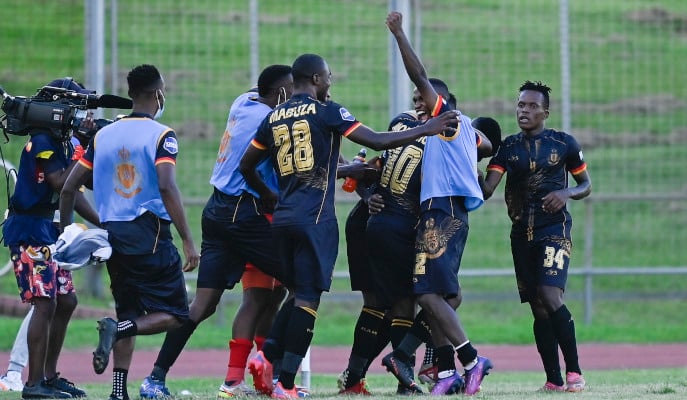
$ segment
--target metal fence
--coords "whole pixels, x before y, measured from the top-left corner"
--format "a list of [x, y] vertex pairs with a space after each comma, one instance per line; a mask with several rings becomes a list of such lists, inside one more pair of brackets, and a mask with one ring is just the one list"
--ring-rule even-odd
[[[687, 54], [687, 2], [680, 0], [608, 0], [604, 1], [530, 0], [291, 0], [184, 0], [170, 1], [102, 0], [65, 0], [58, 2], [3, 1], [5, 37], [0, 62], [0, 84], [11, 94], [28, 94], [57, 76], [78, 76], [100, 92], [126, 95], [124, 74], [132, 67], [145, 62], [157, 65], [164, 74], [168, 87], [165, 121], [181, 136], [178, 177], [192, 214], [211, 192], [208, 180], [231, 100], [254, 83], [258, 73], [266, 64], [289, 63], [299, 54], [311, 51], [327, 58], [333, 74], [332, 95], [365, 124], [383, 131], [393, 111], [410, 106], [410, 84], [405, 75], [384, 22], [389, 9], [403, 10], [411, 39], [431, 76], [443, 78], [457, 96], [460, 110], [470, 116], [489, 115], [500, 121], [505, 134], [518, 131], [513, 110], [519, 86], [524, 80], [541, 80], [553, 87], [549, 126], [569, 130], [582, 144], [595, 188], [591, 198], [571, 205], [576, 224], [573, 272], [585, 274], [590, 321], [593, 277], [600, 274], [684, 273], [687, 256], [687, 169], [683, 167], [687, 156], [687, 85], [682, 75]], [[494, 237], [494, 246], [466, 253], [464, 274], [509, 274], [508, 223], [503, 204], [492, 200], [474, 215], [471, 238]], [[6, 156], [16, 164], [19, 146], [13, 142]], [[351, 158], [358, 150], [353, 143], [344, 143], [344, 156]], [[341, 254], [336, 270], [345, 271], [345, 254]], [[340, 205], [352, 200], [339, 193]]]

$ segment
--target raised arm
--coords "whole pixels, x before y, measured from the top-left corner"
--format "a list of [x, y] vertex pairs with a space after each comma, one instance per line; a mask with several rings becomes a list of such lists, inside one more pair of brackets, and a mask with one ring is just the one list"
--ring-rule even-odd
[[436, 104], [438, 95], [429, 80], [425, 69], [421, 61], [413, 49], [402, 27], [402, 16], [399, 12], [393, 11], [387, 15], [386, 24], [395, 39], [402, 57], [406, 70], [411, 80], [415, 85], [426, 103], [431, 105]]

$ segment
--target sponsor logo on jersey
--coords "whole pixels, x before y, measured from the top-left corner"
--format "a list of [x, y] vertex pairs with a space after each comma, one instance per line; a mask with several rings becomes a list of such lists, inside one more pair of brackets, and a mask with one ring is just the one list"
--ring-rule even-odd
[[342, 107], [341, 107], [339, 111], [342, 119], [346, 121], [354, 121], [355, 119], [355, 117], [346, 109]]
[[178, 143], [175, 137], [167, 137], [164, 142], [163, 144], [163, 148], [167, 150], [170, 154], [177, 154], [178, 152]]

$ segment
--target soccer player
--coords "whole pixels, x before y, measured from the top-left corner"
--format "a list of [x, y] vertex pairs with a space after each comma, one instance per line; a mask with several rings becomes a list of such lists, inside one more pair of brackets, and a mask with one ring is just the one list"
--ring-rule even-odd
[[[413, 337], [420, 336], [419, 343], [429, 340], [429, 332], [421, 323], [422, 315], [418, 317], [418, 324], [414, 324], [415, 314], [415, 297], [413, 291], [412, 278], [415, 256], [415, 229], [419, 212], [420, 170], [422, 155], [426, 138], [422, 137], [412, 142], [399, 147], [387, 150], [382, 155], [382, 171], [377, 189], [370, 200], [371, 215], [369, 219], [366, 234], [380, 303], [389, 310], [390, 328], [390, 338], [393, 348], [397, 348], [404, 337], [411, 332]], [[426, 119], [423, 110], [411, 110], [398, 115], [390, 121], [389, 130], [396, 132], [401, 132], [423, 124]], [[397, 393], [404, 394], [421, 392], [418, 387], [399, 384]], [[415, 92], [414, 101], [419, 100], [418, 93]]]
[[[329, 289], [338, 248], [338, 229], [334, 206], [336, 172], [342, 136], [374, 150], [395, 147], [414, 140], [421, 136], [437, 134], [445, 130], [453, 132], [449, 124], [457, 124], [457, 114], [453, 112], [444, 113], [433, 121], [416, 128], [395, 134], [380, 134], [363, 125], [343, 106], [333, 101], [325, 101], [331, 82], [331, 72], [324, 58], [314, 54], [303, 54], [293, 62], [294, 94], [290, 99], [267, 116], [243, 157], [240, 168], [250, 186], [254, 187], [262, 197], [275, 205], [273, 229], [281, 257], [285, 264], [284, 283], [294, 295], [293, 299], [284, 303], [277, 315], [270, 334], [261, 351], [248, 362], [257, 390], [277, 398], [297, 398], [294, 381], [298, 368], [311, 342], [321, 294]], [[255, 169], [259, 162], [269, 156], [277, 172], [279, 184], [279, 194], [274, 193], [260, 178]], [[280, 376], [276, 386], [272, 384], [272, 363], [282, 352], [283, 356]]]
[[[485, 199], [491, 196], [503, 177], [507, 173], [505, 196], [509, 216], [512, 222], [510, 238], [515, 271], [521, 302], [529, 304], [534, 318], [533, 327], [535, 342], [543, 364], [547, 380], [542, 389], [548, 391], [561, 391], [578, 392], [584, 390], [585, 382], [579, 365], [574, 320], [563, 300], [570, 259], [572, 219], [565, 204], [569, 199], [580, 200], [591, 194], [591, 181], [581, 149], [575, 138], [567, 133], [545, 128], [545, 121], [549, 115], [550, 87], [540, 82], [526, 81], [519, 89], [516, 116], [521, 132], [507, 137], [487, 167], [487, 174], [481, 183]], [[558, 351], [559, 346], [563, 355], [566, 369], [566, 381], [562, 379]], [[575, 187], [568, 186], [568, 172], [576, 182]]]
[[[98, 321], [99, 343], [93, 355], [93, 369], [98, 374], [104, 373], [112, 350], [114, 361], [112, 390], [110, 400], [129, 400], [126, 384], [135, 344], [135, 336], [156, 334], [180, 327], [188, 317], [188, 305], [183, 272], [195, 269], [199, 259], [184, 212], [181, 196], [175, 178], [175, 165], [179, 148], [174, 130], [156, 121], [162, 115], [165, 104], [165, 82], [157, 68], [152, 65], [138, 65], [127, 74], [129, 94], [133, 101], [133, 109], [131, 114], [99, 130], [92, 140], [91, 145], [67, 178], [60, 199], [60, 224], [63, 229], [70, 224], [75, 198], [81, 186], [91, 178], [98, 183], [94, 188], [94, 198], [101, 224], [107, 231], [113, 254], [107, 262], [118, 322], [108, 317]], [[184, 264], [173, 242], [171, 226], [173, 222], [182, 241], [185, 260]]]
[[[461, 115], [459, 127], [455, 132], [429, 137], [426, 142], [422, 162], [422, 180], [420, 200], [420, 217], [416, 239], [416, 262], [413, 276], [414, 290], [420, 305], [427, 313], [437, 351], [439, 378], [431, 394], [448, 394], [461, 389], [464, 381], [457, 372], [453, 355], [454, 349], [465, 370], [464, 394], [471, 395], [478, 392], [483, 378], [493, 366], [490, 360], [477, 354], [477, 350], [472, 345], [454, 309], [460, 304], [461, 296], [457, 276], [468, 232], [468, 213], [481, 206], [483, 199], [477, 176], [477, 136], [468, 117]], [[408, 74], [428, 106], [427, 111], [431, 121], [438, 113], [453, 108], [444, 96], [448, 90], [447, 86], [439, 95], [427, 77], [424, 67], [412, 48], [402, 28], [402, 15], [396, 11], [388, 15], [386, 22], [397, 43]], [[400, 381], [408, 386], [414, 385], [412, 370], [406, 363], [400, 362], [391, 353], [383, 358], [383, 363]]]
[[[195, 296], [190, 306], [190, 315], [181, 328], [168, 333], [150, 375], [141, 383], [140, 397], [151, 398], [170, 395], [165, 383], [166, 374], [178, 357], [186, 343], [199, 324], [214, 313], [224, 291], [232, 288], [241, 278], [248, 262], [271, 276], [264, 277], [271, 292], [275, 285], [274, 278], [279, 273], [280, 263], [274, 248], [268, 213], [262, 206], [260, 196], [244, 179], [238, 168], [239, 160], [255, 134], [257, 128], [263, 119], [274, 107], [283, 102], [291, 95], [293, 84], [290, 65], [272, 65], [265, 68], [259, 76], [257, 91], [251, 89], [236, 98], [230, 108], [225, 131], [222, 137], [210, 182], [213, 186], [213, 191], [203, 211], [201, 257]], [[222, 397], [238, 395], [244, 392], [243, 375], [245, 364], [253, 342], [259, 315], [267, 311], [263, 306], [268, 306], [262, 303], [243, 303], [239, 310], [242, 318], [250, 316], [250, 320], [235, 320], [232, 331], [229, 366], [224, 383], [220, 386], [218, 395]], [[271, 163], [265, 162], [258, 167], [260, 175], [276, 191], [276, 178]], [[248, 313], [250, 306], [259, 306], [257, 311]], [[247, 297], [255, 290], [244, 287]], [[249, 272], [248, 281], [255, 273]], [[256, 286], [254, 281], [246, 286]]]
[[[369, 214], [367, 203], [376, 185], [379, 173], [375, 173], [368, 179], [359, 179], [355, 191], [361, 197], [351, 210], [346, 220], [345, 230], [346, 246], [351, 286], [351, 290], [361, 292], [363, 299], [363, 304], [354, 328], [353, 341], [346, 369], [339, 375], [337, 382], [339, 389], [339, 394], [353, 394], [370, 395], [366, 384], [365, 377], [368, 369], [375, 357], [379, 355], [389, 341], [389, 320], [385, 317], [386, 309], [379, 304], [376, 288], [370, 262], [368, 244], [366, 237], [366, 230]], [[341, 176], [347, 168], [356, 167], [356, 163], [342, 164], [341, 159], [336, 175]], [[363, 164], [370, 170], [376, 170], [378, 157], [376, 157]]]

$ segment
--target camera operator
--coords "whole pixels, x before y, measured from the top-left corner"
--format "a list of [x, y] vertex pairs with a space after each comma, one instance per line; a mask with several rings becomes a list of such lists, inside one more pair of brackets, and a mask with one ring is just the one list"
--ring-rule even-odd
[[[68, 135], [56, 135], [49, 129], [31, 128], [29, 139], [22, 150], [15, 189], [9, 203], [9, 215], [3, 226], [4, 244], [9, 247], [22, 302], [34, 304], [27, 335], [29, 361], [28, 379], [22, 391], [22, 399], [85, 397], [86, 393], [64, 378], [60, 377], [57, 368], [58, 357], [65, 338], [68, 323], [77, 303], [71, 273], [58, 267], [48, 247], [56, 242], [59, 235], [59, 228], [53, 221], [54, 215], [59, 206], [59, 194], [68, 175], [84, 151], [76, 151]], [[93, 224], [99, 225], [98, 215], [80, 191], [76, 197], [75, 209], [80, 215]], [[56, 87], [83, 94], [93, 94], [69, 78], [62, 78], [50, 82], [47, 86]], [[90, 127], [91, 122], [86, 120], [83, 127]], [[87, 147], [86, 137], [81, 145]]]

